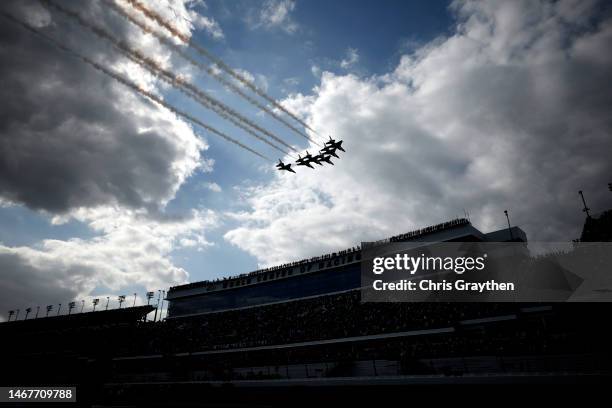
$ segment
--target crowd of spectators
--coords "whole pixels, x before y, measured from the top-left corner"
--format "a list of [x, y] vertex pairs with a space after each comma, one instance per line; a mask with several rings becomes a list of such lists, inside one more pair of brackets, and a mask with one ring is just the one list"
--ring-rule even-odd
[[165, 346], [176, 352], [243, 348], [287, 344], [303, 342], [392, 333], [415, 330], [451, 327], [462, 320], [512, 313], [517, 310], [517, 306], [509, 304], [405, 303], [362, 303], [358, 289], [346, 292], [275, 304], [169, 320], [159, 325], [158, 330], [167, 331], [172, 340]]
[[[600, 335], [601, 323], [609, 313], [610, 307], [586, 304], [579, 305], [561, 304], [551, 307], [510, 303], [361, 303], [359, 290], [287, 302], [159, 322], [138, 321], [118, 323], [113, 319], [99, 323], [86, 322], [80, 327], [55, 328], [32, 321], [27, 331], [13, 329], [19, 325], [6, 324], [5, 342], [16, 361], [39, 361], [44, 356], [50, 368], [57, 370], [57, 361], [72, 361], [61, 366], [66, 379], [86, 361], [110, 361], [119, 357], [160, 356], [156, 358], [118, 360], [118, 364], [89, 368], [106, 375], [119, 370], [129, 377], [138, 374], [171, 372], [172, 378], [187, 379], [196, 374], [210, 379], [227, 378], [235, 373], [237, 367], [280, 366], [329, 363], [333, 370], [329, 375], [341, 375], [343, 369], [357, 361], [384, 360], [399, 362], [403, 373], [428, 373], [427, 359], [447, 359], [477, 356], [499, 356], [514, 361], [528, 361], [525, 356], [543, 357], [558, 354], [577, 355], [589, 352], [594, 356], [605, 356], [610, 337]], [[309, 347], [291, 347], [300, 342], [315, 342]], [[440, 333], [426, 331], [439, 328], [453, 329]], [[420, 330], [419, 334], [407, 336], [400, 333], [416, 331]], [[323, 340], [337, 340], [333, 342], [316, 343]], [[180, 357], [196, 353], [193, 358]], [[400, 334], [391, 337], [375, 335]], [[542, 310], [535, 314], [528, 309]], [[207, 350], [215, 353], [197, 354]], [[261, 351], [257, 346], [268, 346]], [[101, 318], [106, 312], [97, 312]]]
[[[126, 361], [119, 364], [125, 375], [159, 373], [183, 380], [196, 379], [243, 379], [244, 373], [260, 372], [264, 375], [296, 376], [295, 370], [309, 372], [324, 367], [326, 376], [352, 376], [357, 362], [395, 362], [400, 374], [441, 374], [451, 366], [469, 372], [473, 370], [494, 370], [518, 372], [568, 370], [595, 370], [609, 361], [608, 344], [610, 336], [602, 336], [598, 323], [606, 313], [590, 306], [562, 305], [551, 308], [538, 305], [514, 304], [361, 304], [355, 291], [342, 294], [284, 304], [285, 309], [269, 306], [166, 322], [156, 328], [164, 328], [165, 334], [149, 332], [153, 339], [169, 339], [155, 350], [166, 358]], [[359, 341], [351, 337], [445, 326], [454, 330], [442, 332], [420, 331], [417, 335], [385, 337], [366, 337]], [[472, 358], [476, 366], [468, 369], [464, 367], [466, 358]], [[316, 341], [308, 346], [295, 347], [295, 342]], [[487, 361], [488, 367], [478, 367], [479, 361]], [[338, 342], [315, 342], [334, 338]], [[483, 325], [474, 321], [489, 321]]]
[[341, 257], [345, 257], [349, 262], [353, 260], [353, 255], [355, 255], [355, 260], [359, 260], [361, 248], [358, 246], [336, 252], [288, 263], [260, 269], [255, 271], [234, 276], [220, 278], [212, 280], [208, 280], [200, 281], [178, 286], [170, 287], [169, 294], [177, 290], [184, 290], [205, 287], [211, 289], [215, 287], [215, 283], [224, 282], [224, 288], [227, 287], [227, 282], [239, 282], [243, 284], [248, 280], [249, 284], [253, 277], [263, 276], [270, 272], [282, 271], [289, 272], [291, 275], [294, 267], [302, 267], [302, 271], [305, 270], [306, 265], [317, 262], [326, 261]]

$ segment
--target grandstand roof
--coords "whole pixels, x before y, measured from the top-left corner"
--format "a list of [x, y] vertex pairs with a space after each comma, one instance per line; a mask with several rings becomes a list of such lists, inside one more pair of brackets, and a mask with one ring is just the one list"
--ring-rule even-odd
[[3, 330], [43, 331], [48, 330], [56, 330], [64, 328], [70, 328], [117, 325], [124, 324], [131, 324], [141, 319], [156, 308], [152, 306], [146, 305], [119, 309], [80, 313], [76, 313], [69, 315], [53, 316], [36, 318], [0, 323], [0, 332]]

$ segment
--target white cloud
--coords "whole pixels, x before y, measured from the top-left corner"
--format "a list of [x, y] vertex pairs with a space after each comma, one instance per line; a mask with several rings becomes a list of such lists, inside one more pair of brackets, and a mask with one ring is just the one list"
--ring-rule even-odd
[[298, 24], [293, 19], [291, 15], [296, 6], [296, 2], [293, 0], [266, 0], [263, 5], [256, 18], [251, 20], [251, 26], [254, 28], [264, 28], [269, 30], [274, 29], [280, 29], [290, 34], [296, 32], [298, 28]]
[[213, 192], [221, 192], [222, 190], [221, 186], [218, 184], [214, 182], [209, 182], [204, 184], [204, 187], [208, 189]]
[[188, 272], [173, 264], [170, 257], [172, 251], [181, 247], [203, 249], [211, 245], [206, 239], [203, 231], [214, 227], [218, 221], [211, 211], [194, 211], [186, 217], [171, 217], [163, 214], [153, 217], [144, 210], [128, 210], [115, 207], [102, 207], [94, 209], [81, 209], [73, 213], [71, 217], [86, 224], [97, 235], [89, 239], [72, 238], [68, 240], [46, 239], [34, 246], [9, 247], [0, 244], [0, 267], [3, 272], [3, 283], [0, 287], [0, 306], [2, 313], [11, 308], [22, 308], [39, 304], [64, 302], [89, 296], [95, 288], [105, 288], [116, 293], [131, 285], [141, 285], [148, 289], [165, 288], [169, 285], [187, 282]]
[[[256, 85], [257, 87], [265, 92], [268, 88], [269, 84], [267, 77], [265, 75], [256, 73], [257, 74], [253, 74], [247, 70], [241, 69], [235, 69], [236, 72], [247, 80]], [[235, 79], [234, 83], [238, 86], [242, 88], [246, 88], [246, 86], [241, 82]]]
[[[203, 231], [216, 225], [215, 214], [202, 210], [181, 217], [165, 214], [165, 208], [186, 180], [197, 171], [211, 172], [214, 162], [203, 154], [209, 145], [194, 133], [191, 126], [168, 111], [145, 100], [133, 92], [14, 24], [5, 21], [0, 27], [0, 75], [7, 81], [0, 91], [0, 98], [5, 101], [0, 108], [0, 205], [25, 206], [48, 216], [54, 226], [75, 219], [88, 228], [93, 237], [74, 237], [66, 240], [44, 239], [26, 246], [0, 245], [0, 266], [3, 276], [0, 286], [0, 313], [5, 313], [7, 308], [65, 301], [90, 295], [93, 288], [102, 287], [115, 292], [132, 285], [156, 288], [186, 281], [188, 272], [173, 263], [172, 251], [183, 246], [199, 250], [209, 247]], [[118, 71], [152, 92], [162, 95], [163, 87], [143, 68], [126, 60], [106, 43], [55, 11], [51, 12], [36, 2], [3, 2], [2, 9], [33, 24], [52, 37]], [[111, 11], [95, 2], [79, 3], [79, 14], [112, 30], [115, 35], [174, 70], [185, 70], [159, 43]], [[185, 20], [175, 22], [189, 36], [193, 27]], [[171, 19], [172, 10], [160, 6], [160, 12]], [[175, 9], [183, 4], [174, 2]]]
[[[212, 17], [203, 15], [194, 9], [198, 8], [207, 9], [206, 3], [202, 1], [168, 0], [163, 1], [147, 2], [147, 7], [151, 8], [174, 26], [180, 33], [190, 37], [195, 30], [203, 30], [215, 39], [221, 40], [225, 38], [224, 32], [217, 21]], [[123, 1], [120, 3], [129, 9], [129, 5]]]
[[321, 68], [317, 65], [312, 65], [311, 67], [311, 71], [312, 75], [318, 78], [321, 76]]
[[[0, 109], [0, 141], [4, 147], [0, 152], [0, 196], [5, 200], [52, 213], [68, 213], [72, 208], [120, 205], [136, 208], [142, 207], [161, 208], [171, 199], [184, 180], [196, 171], [202, 162], [202, 153], [208, 145], [194, 133], [191, 126], [168, 111], [146, 101], [129, 89], [88, 66], [13, 23], [5, 22], [2, 38], [16, 37], [19, 41], [7, 40], [3, 42], [2, 77], [7, 79], [7, 85], [0, 90], [0, 98], [6, 101]], [[105, 66], [110, 66], [152, 92], [159, 93], [158, 80], [142, 67], [128, 61], [105, 42], [55, 10], [49, 16], [49, 23], [41, 30], [81, 53], [97, 59]], [[78, 12], [90, 20], [112, 27], [117, 38], [127, 37], [136, 48], [144, 50], [166, 66], [179, 70], [165, 48], [120, 17], [95, 3], [87, 3]], [[29, 12], [28, 2], [7, 2], [4, 7], [13, 15], [21, 18]], [[82, 30], [76, 37], [68, 28]], [[42, 60], [53, 62], [46, 64], [35, 63]]]
[[597, 21], [597, 6], [592, 4], [570, 7], [571, 1], [547, 2], [459, 2], [452, 3], [459, 22], [456, 32], [447, 38], [440, 38], [403, 57], [394, 72], [365, 79], [352, 75], [339, 76], [325, 71], [313, 95], [292, 95], [282, 103], [309, 119], [310, 125], [345, 141], [346, 151], [333, 167], [300, 170], [297, 175], [278, 174], [272, 182], [243, 190], [249, 209], [232, 215], [240, 225], [226, 233], [225, 239], [252, 254], [267, 265], [352, 246], [363, 240], [377, 239], [463, 215], [463, 208], [468, 210], [476, 226], [486, 231], [504, 227], [503, 210], [509, 209], [512, 221], [525, 229], [531, 240], [569, 240], [577, 237], [583, 222], [577, 190], [586, 190], [591, 208], [612, 208], [607, 185], [612, 166], [608, 152], [612, 150], [612, 101], [611, 18], [598, 22], [596, 27], [585, 26], [586, 21]]
[[189, 0], [185, 1], [185, 3], [186, 6], [191, 9], [197, 7], [201, 7], [205, 9], [209, 8], [208, 7], [207, 3], [203, 0]]
[[354, 48], [348, 48], [346, 52], [346, 57], [341, 60], [340, 64], [341, 68], [346, 69], [348, 69], [355, 65], [359, 60], [359, 57], [358, 50]]
[[225, 37], [224, 33], [217, 21], [210, 17], [204, 16], [190, 9], [189, 15], [196, 29], [202, 29], [209, 33], [213, 38], [218, 39], [224, 39]]

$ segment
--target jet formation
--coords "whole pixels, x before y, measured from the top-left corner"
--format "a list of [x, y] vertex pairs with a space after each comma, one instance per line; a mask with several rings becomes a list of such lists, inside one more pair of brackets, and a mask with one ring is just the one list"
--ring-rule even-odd
[[[331, 157], [340, 158], [337, 154], [338, 150], [345, 152], [344, 148], [342, 146], [343, 140], [336, 141], [330, 137], [328, 141], [325, 144], [323, 148], [319, 150], [318, 154], [314, 155], [310, 154], [307, 150], [304, 157], [298, 154], [298, 158], [295, 163], [296, 166], [304, 166], [312, 169], [316, 168], [311, 164], [315, 164], [322, 166], [326, 163], [331, 165], [335, 164], [331, 161]], [[291, 167], [291, 163], [284, 164], [279, 158], [279, 162], [276, 166], [278, 170], [296, 173]]]

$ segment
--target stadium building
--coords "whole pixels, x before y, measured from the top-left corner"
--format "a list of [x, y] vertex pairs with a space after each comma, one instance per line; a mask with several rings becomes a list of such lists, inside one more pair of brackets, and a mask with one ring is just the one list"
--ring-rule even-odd
[[[230, 278], [178, 286], [169, 290], [170, 317], [157, 323], [142, 318], [154, 309], [148, 306], [0, 323], [6, 366], [0, 377], [4, 385], [76, 384], [83, 406], [250, 406], [254, 404], [289, 406], [321, 399], [338, 398], [380, 403], [380, 394], [401, 396], [405, 387], [428, 396], [435, 384], [532, 384], [544, 385], [609, 383], [612, 373], [611, 331], [607, 328], [611, 303], [447, 303], [443, 302], [397, 303], [360, 302], [360, 247]], [[525, 233], [518, 227], [483, 234], [463, 218], [393, 237], [382, 242], [475, 242], [527, 241]], [[581, 242], [593, 237], [610, 237], [612, 211], [586, 220]], [[545, 258], [534, 258], [534, 262], [550, 262]]]
[[[360, 246], [345, 250], [227, 278], [211, 281], [197, 282], [170, 288], [168, 294], [169, 308], [168, 319], [256, 306], [358, 289], [361, 281], [360, 271], [361, 251]], [[466, 219], [462, 218], [402, 234], [378, 242], [403, 242], [410, 241], [427, 243], [444, 242], [504, 242], [513, 241], [528, 242], [525, 232], [517, 226], [488, 233], [483, 233], [477, 229]]]

